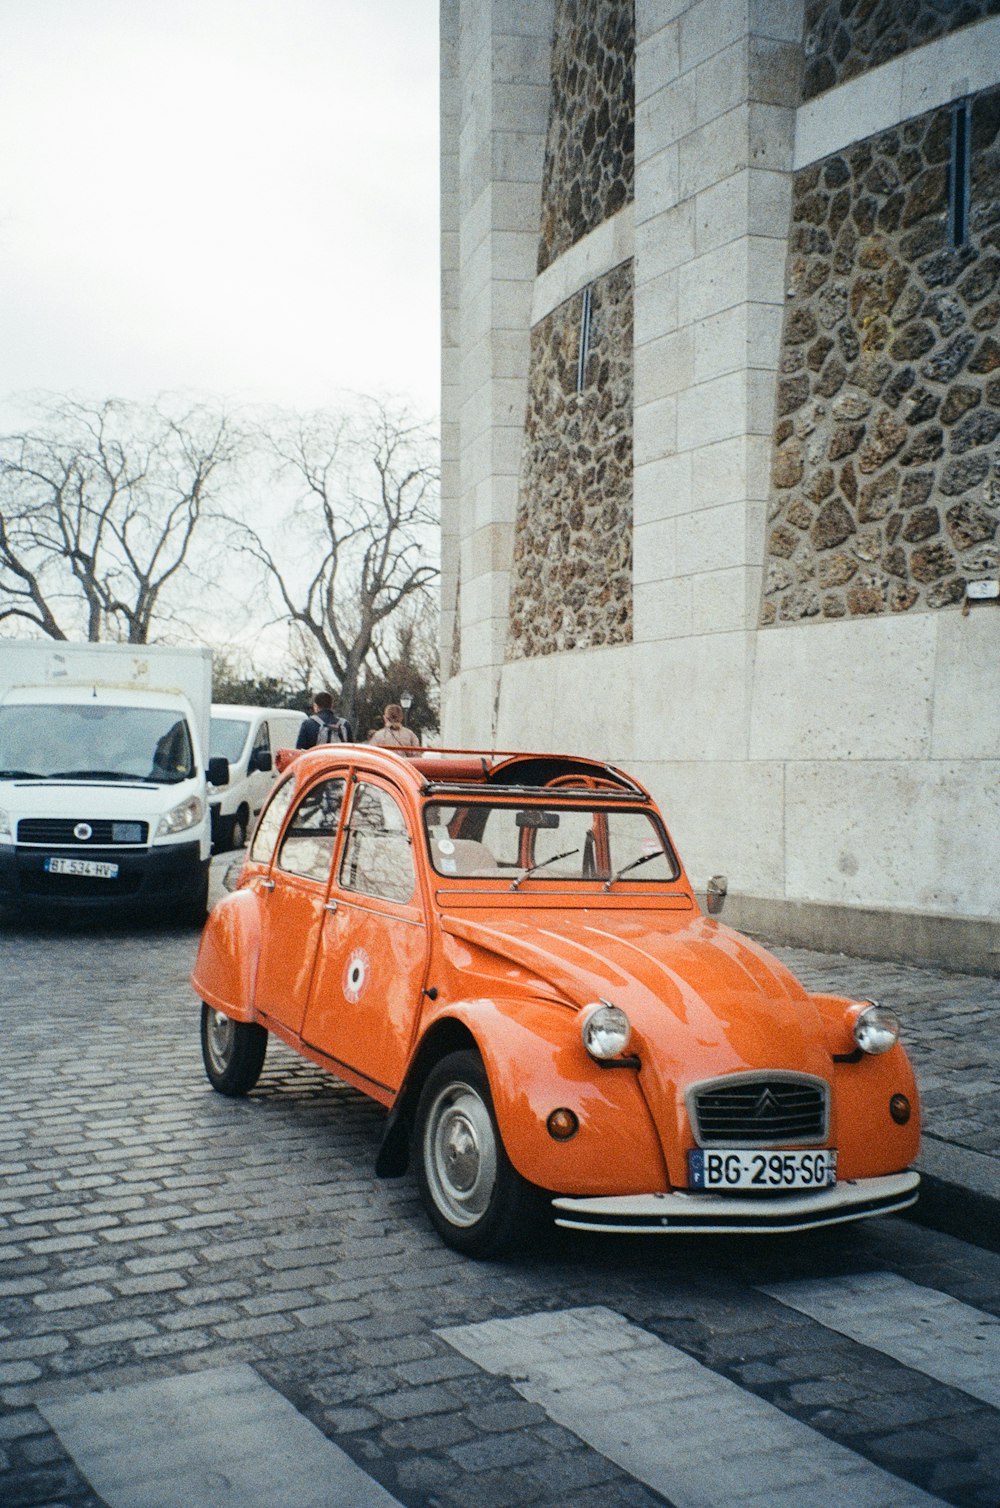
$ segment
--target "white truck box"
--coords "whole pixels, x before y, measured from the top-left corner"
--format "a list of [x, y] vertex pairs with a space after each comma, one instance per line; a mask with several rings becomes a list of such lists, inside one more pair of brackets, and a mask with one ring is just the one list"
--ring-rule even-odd
[[[203, 919], [206, 910], [211, 839], [207, 789], [211, 692], [211, 652], [207, 649], [0, 640], [0, 902], [35, 907], [150, 908], [190, 921]], [[211, 772], [223, 785], [226, 769], [218, 763]]]

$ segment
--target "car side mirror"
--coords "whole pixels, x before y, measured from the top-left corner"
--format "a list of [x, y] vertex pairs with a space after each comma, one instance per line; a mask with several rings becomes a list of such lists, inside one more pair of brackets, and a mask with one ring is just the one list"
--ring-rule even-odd
[[230, 780], [229, 759], [221, 756], [214, 756], [209, 759], [207, 778], [210, 784], [216, 787], [228, 785]]
[[264, 773], [269, 773], [273, 768], [273, 761], [270, 752], [263, 749], [252, 752], [250, 766], [253, 771]]
[[728, 890], [728, 881], [726, 876], [716, 875], [711, 878], [708, 883], [706, 897], [706, 907], [709, 914], [714, 916], [722, 912]]

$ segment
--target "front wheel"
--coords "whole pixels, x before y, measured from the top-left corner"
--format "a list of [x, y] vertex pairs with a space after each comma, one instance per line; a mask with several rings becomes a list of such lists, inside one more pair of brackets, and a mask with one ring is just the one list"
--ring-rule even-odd
[[435, 1228], [449, 1247], [472, 1256], [489, 1256], [524, 1242], [538, 1221], [542, 1194], [515, 1170], [505, 1152], [496, 1121], [487, 1075], [479, 1053], [461, 1050], [442, 1059], [429, 1073], [418, 1103], [415, 1125], [415, 1158], [417, 1178], [424, 1205]]
[[201, 1017], [201, 1040], [203, 1061], [208, 1079], [217, 1091], [230, 1097], [243, 1097], [257, 1084], [266, 1054], [268, 1033], [260, 1024], [239, 1022], [203, 1003]]

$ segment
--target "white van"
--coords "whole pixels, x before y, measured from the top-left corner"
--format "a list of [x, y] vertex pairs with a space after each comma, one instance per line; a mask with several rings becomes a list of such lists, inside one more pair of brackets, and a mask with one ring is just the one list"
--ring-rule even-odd
[[213, 848], [217, 851], [244, 846], [251, 827], [262, 806], [277, 772], [274, 758], [279, 748], [295, 748], [299, 730], [306, 714], [292, 709], [274, 709], [251, 706], [213, 703], [211, 708], [210, 753], [229, 760], [229, 784], [218, 789], [209, 785]]
[[24, 908], [156, 909], [189, 923], [204, 922], [208, 898], [210, 834], [207, 793], [225, 789], [226, 763], [208, 759], [212, 663], [210, 650], [154, 646], [2, 640], [0, 644], [0, 902]]

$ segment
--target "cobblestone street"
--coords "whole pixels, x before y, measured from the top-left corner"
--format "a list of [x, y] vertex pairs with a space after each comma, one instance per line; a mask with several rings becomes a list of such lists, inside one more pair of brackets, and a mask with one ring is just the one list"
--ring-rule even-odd
[[[690, 1472], [719, 1473], [719, 1439], [707, 1422], [724, 1406], [740, 1468], [730, 1501], [758, 1501], [745, 1485], [781, 1459], [785, 1475], [766, 1490], [769, 1504], [829, 1503], [832, 1479], [864, 1482], [862, 1502], [993, 1504], [1000, 1470], [997, 1399], [979, 1381], [999, 1373], [1000, 1256], [904, 1220], [879, 1221], [814, 1240], [635, 1242], [561, 1234], [516, 1260], [475, 1264], [445, 1249], [428, 1225], [410, 1178], [380, 1183], [371, 1172], [384, 1113], [273, 1041], [259, 1087], [246, 1101], [228, 1101], [210, 1091], [200, 1063], [197, 1005], [187, 981], [197, 937], [175, 931], [48, 931], [8, 920], [0, 931], [5, 980], [0, 1135], [0, 1501], [13, 1505], [89, 1505], [132, 1500], [98, 1496], [64, 1442], [67, 1408], [106, 1395], [124, 1399], [156, 1380], [251, 1382], [314, 1426], [376, 1488], [403, 1504], [463, 1508], [497, 1505], [635, 1505], [688, 1500], [677, 1483], [640, 1466], [676, 1413], [674, 1380], [696, 1365], [699, 1429], [686, 1414], [684, 1456]], [[996, 1043], [985, 1027], [1000, 1003], [999, 981], [779, 949], [809, 984], [875, 996], [899, 1009], [924, 1087], [931, 1136], [985, 1157], [996, 1152]], [[877, 1313], [904, 1312], [916, 1294], [955, 1306], [932, 1349], [945, 1355], [960, 1323], [972, 1324], [973, 1380], [878, 1333], [851, 1338], [848, 1325], [798, 1309], [803, 1280], [821, 1279], [824, 1288], [879, 1278]], [[625, 1456], [598, 1427], [614, 1377], [619, 1409], [630, 1387], [660, 1421], [638, 1430]], [[550, 1326], [540, 1373], [524, 1326], [543, 1322]], [[549, 1374], [556, 1356], [567, 1355], [577, 1393]], [[302, 1502], [377, 1501], [326, 1490]], [[261, 1470], [277, 1444], [264, 1432], [258, 1440]], [[736, 1451], [742, 1409], [748, 1452]], [[788, 1463], [810, 1461], [801, 1480]], [[649, 1376], [665, 1379], [651, 1400]]]

